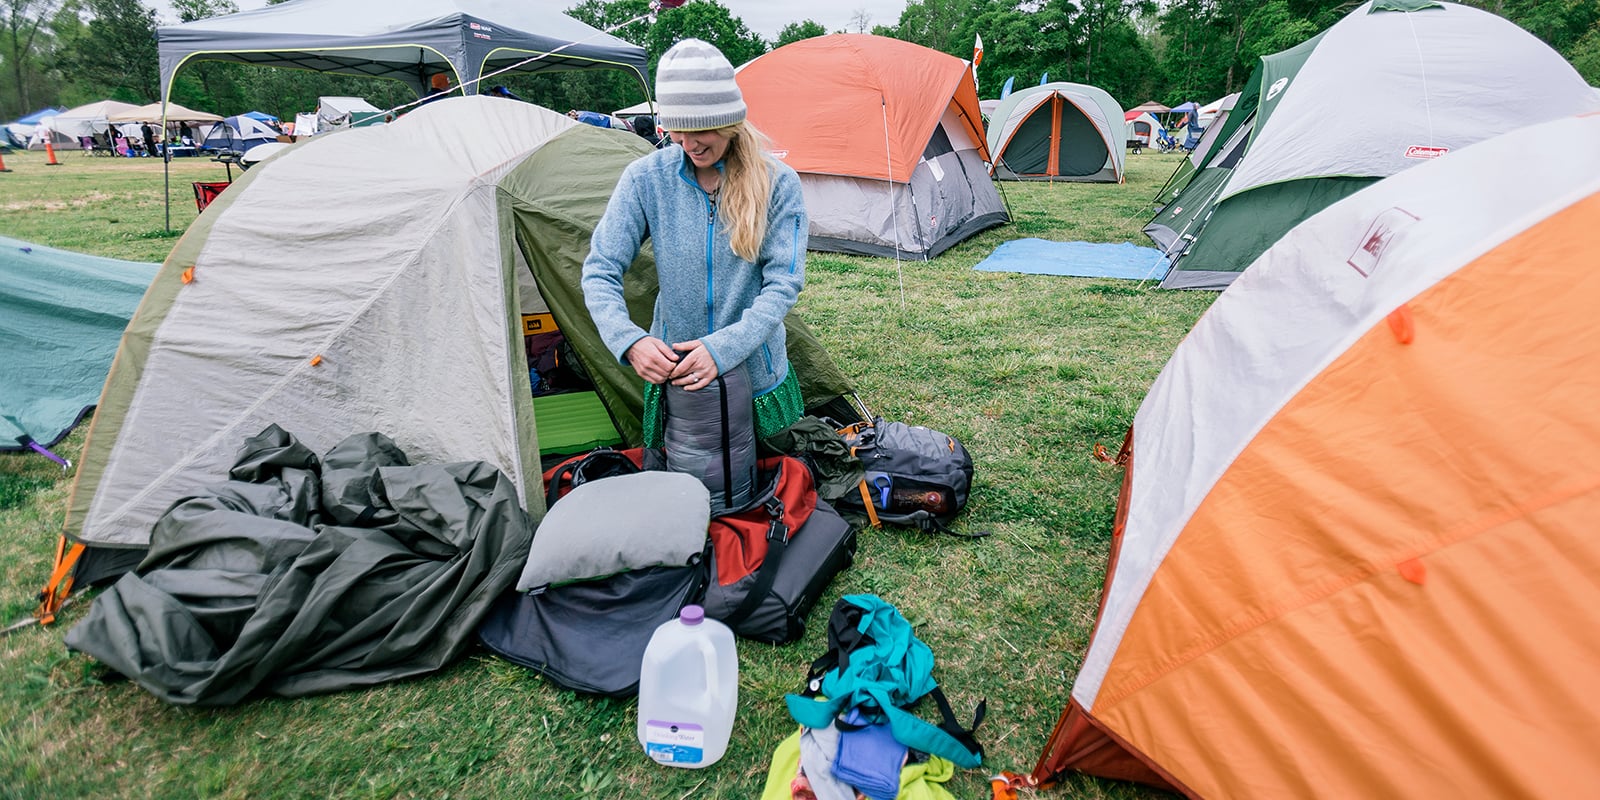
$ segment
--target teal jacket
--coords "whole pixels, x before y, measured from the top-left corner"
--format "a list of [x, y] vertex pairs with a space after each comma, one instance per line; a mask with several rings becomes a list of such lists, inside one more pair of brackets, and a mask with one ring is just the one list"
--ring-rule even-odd
[[[757, 396], [776, 387], [788, 374], [783, 321], [803, 287], [807, 220], [799, 178], [791, 168], [767, 157], [773, 176], [767, 232], [755, 263], [740, 258], [731, 251], [726, 226], [714, 215], [710, 196], [693, 180], [692, 166], [681, 147], [670, 146], [638, 159], [625, 169], [592, 238], [581, 281], [586, 304], [602, 338], [611, 353], [624, 365], [629, 347], [650, 334], [670, 344], [698, 339], [704, 343], [721, 373], [744, 365]], [[623, 297], [622, 277], [646, 238], [652, 240], [660, 288], [648, 334], [630, 320]]]

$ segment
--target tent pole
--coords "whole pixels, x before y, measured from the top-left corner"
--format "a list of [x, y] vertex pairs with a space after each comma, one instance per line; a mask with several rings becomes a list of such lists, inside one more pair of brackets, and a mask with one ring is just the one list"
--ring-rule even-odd
[[164, 194], [165, 230], [169, 234], [172, 230], [170, 204], [170, 153], [163, 151]]
[[[170, 204], [170, 148], [163, 145], [163, 167], [165, 232], [170, 233], [172, 230]], [[162, 94], [162, 126], [163, 138], [166, 139], [166, 110], [168, 99], [168, 93], [164, 90]]]

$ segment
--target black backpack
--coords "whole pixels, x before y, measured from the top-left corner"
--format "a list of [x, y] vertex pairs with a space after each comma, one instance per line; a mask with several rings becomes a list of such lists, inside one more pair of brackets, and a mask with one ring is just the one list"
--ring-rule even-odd
[[[952, 436], [929, 428], [876, 418], [869, 423], [858, 423], [839, 430], [866, 472], [858, 492], [844, 496], [836, 504], [841, 511], [865, 516], [875, 528], [883, 522], [913, 526], [926, 531], [949, 531], [947, 525], [966, 506], [973, 478], [973, 462], [965, 447]], [[982, 536], [988, 533], [973, 533], [969, 536]]]

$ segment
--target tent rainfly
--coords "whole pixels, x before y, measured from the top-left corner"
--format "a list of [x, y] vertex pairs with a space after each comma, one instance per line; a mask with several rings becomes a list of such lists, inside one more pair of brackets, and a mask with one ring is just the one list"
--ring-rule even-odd
[[1126, 463], [1101, 611], [1066, 708], [1032, 777], [1046, 782], [1067, 769], [1161, 785], [1192, 798], [1582, 797], [1600, 787], [1600, 699], [1593, 686], [1600, 663], [1600, 536], [1600, 421], [1593, 408], [1600, 391], [1600, 282], [1593, 268], [1600, 245], [1600, 149], [1551, 147], [1551, 142], [1600, 141], [1600, 115], [1591, 114], [1518, 129], [1393, 176], [1327, 208], [1287, 233], [1219, 297], [1175, 351], [1137, 413], [1119, 461]]
[[[1288, 230], [1320, 209], [1385, 177], [1467, 145], [1519, 127], [1600, 108], [1600, 99], [1561, 55], [1529, 33], [1501, 17], [1469, 6], [1431, 0], [1374, 0], [1357, 7], [1329, 29], [1288, 50], [1261, 58], [1219, 134], [1218, 144], [1144, 230], [1174, 263], [1162, 286], [1168, 288], [1219, 289], [1227, 286], [1248, 264]], [[1494, 102], [1483, 101], [1484, 86], [1495, 86]], [[1330, 114], [1328, 109], [1360, 109], [1359, 113]]]
[[1006, 180], [1054, 180], [1122, 183], [1127, 129], [1123, 110], [1109, 94], [1098, 87], [1066, 82], [1054, 82], [1017, 91], [1005, 98], [989, 118], [988, 145], [992, 157], [994, 177]]
[[1010, 220], [983, 163], [988, 159], [978, 98], [970, 67], [960, 59], [912, 43], [868, 34], [835, 34], [794, 42], [743, 65], [737, 73], [753, 125], [771, 138], [773, 153], [799, 173], [811, 221], [809, 249], [879, 255], [931, 258], [976, 233]]
[[[124, 334], [85, 448], [66, 525], [67, 549], [40, 620], [74, 583], [85, 585], [132, 567], [148, 544], [153, 524], [172, 502], [226, 475], [240, 442], [276, 422], [317, 453], [358, 431], [382, 431], [418, 463], [487, 461], [511, 477], [531, 514], [542, 514], [541, 457], [557, 441], [585, 451], [596, 434], [635, 445], [641, 438], [642, 385], [635, 374], [609, 354], [590, 321], [578, 282], [589, 239], [624, 167], [650, 149], [638, 135], [588, 126], [534, 105], [476, 96], [445, 99], [418, 108], [391, 123], [303, 141], [246, 173], [204, 210], [163, 264]], [[594, 383], [594, 392], [532, 397], [524, 344], [525, 316], [558, 328]], [[791, 314], [788, 345], [811, 413], [847, 417], [850, 386], [802, 323]], [[646, 254], [627, 273], [624, 290], [636, 320], [648, 327], [656, 292], [653, 263]]]

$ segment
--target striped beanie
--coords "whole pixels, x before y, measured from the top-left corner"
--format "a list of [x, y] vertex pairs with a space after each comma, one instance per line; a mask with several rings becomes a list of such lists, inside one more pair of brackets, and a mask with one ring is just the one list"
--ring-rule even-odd
[[724, 55], [711, 44], [697, 39], [686, 39], [676, 44], [661, 57], [657, 69], [656, 93], [661, 128], [675, 132], [685, 132], [711, 130], [735, 124], [745, 119], [747, 110], [731, 64]]

